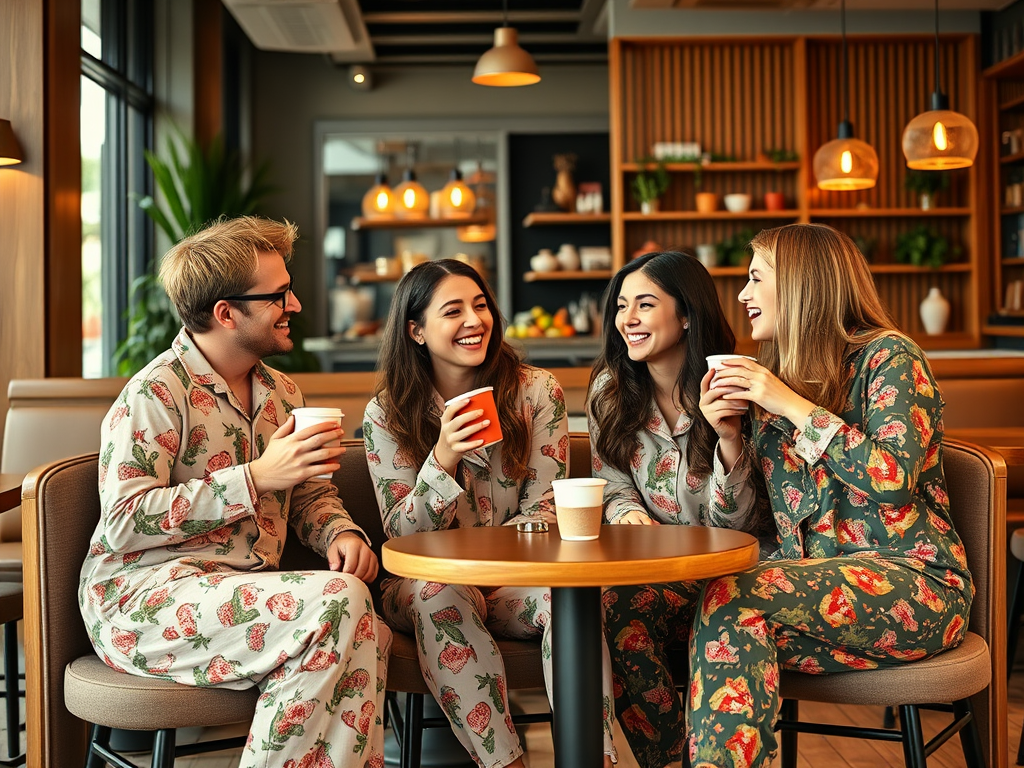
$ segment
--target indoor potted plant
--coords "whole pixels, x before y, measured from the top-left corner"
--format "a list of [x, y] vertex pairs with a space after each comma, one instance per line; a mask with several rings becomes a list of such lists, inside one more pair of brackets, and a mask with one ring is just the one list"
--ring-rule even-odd
[[948, 188], [950, 182], [948, 172], [940, 171], [928, 171], [909, 169], [904, 177], [904, 188], [918, 195], [920, 209], [925, 210], [932, 209], [935, 205], [935, 196], [938, 192]]
[[701, 191], [703, 183], [703, 170], [701, 161], [699, 159], [694, 165], [693, 181], [694, 183], [696, 211], [703, 213], [711, 213], [717, 210], [718, 206], [718, 193]]
[[735, 267], [748, 267], [752, 256], [752, 251], [749, 245], [755, 234], [750, 228], [744, 227], [718, 244], [719, 256], [719, 264]]
[[934, 268], [939, 268], [948, 261], [950, 257], [959, 254], [961, 250], [959, 246], [951, 246], [947, 238], [935, 230], [924, 225], [920, 225], [897, 236], [894, 257], [897, 263]]
[[638, 172], [632, 183], [633, 198], [640, 204], [641, 212], [645, 214], [653, 213], [657, 211], [660, 196], [668, 189], [670, 179], [663, 162], [658, 161], [653, 169], [648, 169], [647, 164], [650, 160], [641, 160], [642, 170]]

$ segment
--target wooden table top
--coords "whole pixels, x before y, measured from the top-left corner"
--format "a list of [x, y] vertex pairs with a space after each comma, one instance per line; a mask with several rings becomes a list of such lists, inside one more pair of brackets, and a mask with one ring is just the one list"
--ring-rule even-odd
[[6, 511], [20, 505], [21, 501], [21, 488], [25, 475], [18, 473], [4, 473], [0, 475], [0, 512]]
[[742, 571], [757, 564], [758, 542], [749, 534], [726, 529], [676, 525], [647, 526], [603, 525], [599, 539], [592, 541], [562, 541], [554, 524], [548, 533], [521, 533], [511, 526], [465, 528], [405, 535], [385, 542], [382, 554], [384, 567], [394, 575], [444, 583], [498, 586], [594, 587], [702, 579]]
[[945, 436], [988, 447], [1000, 453], [1008, 465], [1024, 465], [1024, 427], [990, 427], [986, 428], [972, 428], [950, 429], [945, 431]]

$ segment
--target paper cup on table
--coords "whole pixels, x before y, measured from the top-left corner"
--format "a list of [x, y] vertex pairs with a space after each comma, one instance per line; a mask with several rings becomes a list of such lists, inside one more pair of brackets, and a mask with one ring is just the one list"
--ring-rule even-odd
[[557, 520], [560, 537], [564, 540], [577, 541], [595, 540], [599, 537], [603, 513], [603, 494], [607, 480], [599, 478], [571, 478], [552, 481], [553, 486]]
[[[295, 417], [295, 431], [297, 432], [308, 427], [327, 422], [334, 423], [340, 429], [345, 414], [339, 408], [321, 407], [300, 407], [292, 410], [291, 415]], [[325, 447], [335, 447], [340, 445], [340, 441], [332, 441], [325, 444]], [[330, 479], [331, 473], [314, 476], [319, 478]]]
[[459, 412], [483, 409], [483, 413], [479, 418], [466, 425], [476, 424], [484, 420], [490, 420], [490, 424], [472, 435], [469, 439], [473, 440], [484, 439], [483, 447], [487, 447], [501, 441], [503, 437], [498, 417], [498, 412], [494, 398], [493, 387], [484, 387], [462, 394], [445, 402], [445, 408], [458, 401], [463, 400], [470, 401]]
[[[750, 356], [734, 354], [723, 354], [707, 356], [708, 370], [716, 370], [715, 378], [724, 368], [720, 365], [721, 361], [738, 358], [743, 358], [756, 361], [756, 358]], [[730, 393], [746, 391], [740, 388], [731, 387], [725, 390]]]

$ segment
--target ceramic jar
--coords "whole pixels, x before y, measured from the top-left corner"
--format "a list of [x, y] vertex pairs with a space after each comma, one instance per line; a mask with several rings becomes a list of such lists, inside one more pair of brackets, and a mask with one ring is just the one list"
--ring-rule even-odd
[[938, 335], [944, 333], [950, 314], [950, 305], [948, 301], [941, 293], [939, 288], [933, 286], [919, 307], [920, 316], [927, 335]]
[[581, 266], [581, 262], [579, 254], [575, 246], [571, 244], [562, 244], [558, 251], [556, 258], [561, 269], [567, 271], [575, 271], [579, 270]]
[[550, 249], [540, 249], [540, 251], [530, 259], [531, 269], [536, 272], [551, 272], [559, 269], [559, 262]]
[[710, 269], [718, 266], [719, 259], [718, 248], [716, 244], [710, 243], [704, 243], [696, 245], [696, 256], [705, 268]]

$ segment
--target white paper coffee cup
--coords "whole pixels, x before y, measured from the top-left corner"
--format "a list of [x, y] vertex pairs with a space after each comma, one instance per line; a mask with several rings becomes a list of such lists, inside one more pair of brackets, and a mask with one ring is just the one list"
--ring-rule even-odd
[[[756, 362], [756, 358], [749, 356], [729, 353], [731, 354], [727, 354], [711, 355], [706, 358], [708, 366], [708, 370], [715, 370], [716, 374], [712, 381], [723, 371], [723, 367], [720, 365], [721, 361], [732, 359], [741, 358], [752, 360]], [[739, 392], [744, 390], [737, 388], [723, 388], [724, 392], [731, 393]], [[749, 407], [749, 401], [746, 406]]]
[[557, 521], [560, 537], [565, 540], [576, 541], [594, 540], [599, 537], [603, 514], [603, 497], [606, 480], [601, 478], [570, 478], [553, 481], [553, 485]]
[[[300, 407], [292, 410], [291, 414], [295, 419], [295, 425], [294, 430], [297, 432], [308, 427], [327, 422], [336, 424], [340, 429], [345, 415], [339, 408], [325, 407]], [[327, 447], [335, 447], [340, 445], [340, 439], [323, 444]], [[330, 479], [332, 475], [328, 473], [314, 476], [318, 478]]]

